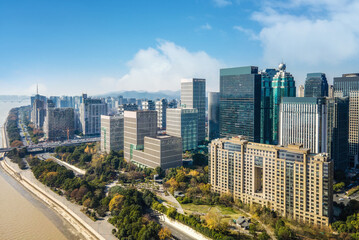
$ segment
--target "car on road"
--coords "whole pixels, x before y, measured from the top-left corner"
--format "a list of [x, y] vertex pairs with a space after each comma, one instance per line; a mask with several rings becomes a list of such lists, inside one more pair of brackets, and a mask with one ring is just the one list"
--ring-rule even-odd
[[343, 198], [339, 198], [339, 201], [343, 201], [345, 199]]

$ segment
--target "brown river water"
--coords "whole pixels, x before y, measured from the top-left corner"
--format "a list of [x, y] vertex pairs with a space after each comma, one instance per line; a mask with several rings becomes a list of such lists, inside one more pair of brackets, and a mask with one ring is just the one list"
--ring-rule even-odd
[[[73, 239], [77, 239], [78, 232], [66, 221], [59, 215], [51, 209], [44, 203], [25, 189], [17, 182], [13, 178], [6, 174], [2, 168], [0, 168], [0, 240], [52, 240]], [[7, 116], [8, 112], [11, 108], [23, 105], [28, 105], [30, 101], [24, 101], [20, 103], [8, 103], [0, 102], [0, 125], [3, 125]], [[2, 138], [0, 138], [0, 146], [2, 146]]]

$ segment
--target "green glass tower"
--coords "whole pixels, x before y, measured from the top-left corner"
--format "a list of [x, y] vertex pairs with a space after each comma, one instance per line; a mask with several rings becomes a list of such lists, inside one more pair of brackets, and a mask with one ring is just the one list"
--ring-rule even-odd
[[[272, 104], [273, 108], [272, 119], [272, 135], [271, 144], [278, 144], [278, 140], [279, 136], [278, 137], [279, 121], [279, 109], [281, 101], [283, 97], [296, 97], [296, 90], [294, 78], [289, 72], [286, 72], [286, 65], [282, 63], [279, 65], [278, 72], [274, 76], [272, 80]], [[269, 120], [271, 119], [266, 118]]]

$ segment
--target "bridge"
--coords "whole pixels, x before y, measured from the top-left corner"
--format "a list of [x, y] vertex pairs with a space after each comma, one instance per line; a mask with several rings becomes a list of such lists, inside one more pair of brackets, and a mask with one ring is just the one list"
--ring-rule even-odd
[[[53, 149], [57, 147], [64, 146], [71, 146], [80, 145], [84, 143], [92, 143], [100, 141], [100, 137], [95, 137], [97, 138], [88, 138], [69, 140], [71, 141], [57, 142], [41, 143], [39, 144], [22, 147], [19, 148], [27, 148], [27, 151], [31, 153], [48, 151]], [[0, 148], [0, 153], [5, 153], [10, 152], [10, 151], [15, 148]]]

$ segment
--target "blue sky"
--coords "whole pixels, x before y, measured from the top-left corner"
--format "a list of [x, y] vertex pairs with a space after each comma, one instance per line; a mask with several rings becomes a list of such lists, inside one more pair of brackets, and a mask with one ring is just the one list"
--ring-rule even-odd
[[298, 84], [303, 83], [307, 72], [325, 72], [330, 82], [332, 78], [346, 72], [358, 72], [359, 32], [359, 4], [351, 0], [274, 0], [183, 0], [179, 1], [169, 0], [116, 0], [96, 1], [92, 0], [34, 1], [24, 0], [8, 1], [0, 0], [0, 94], [30, 94], [35, 91], [37, 82], [42, 93], [46, 95], [59, 95], [88, 93], [95, 94], [124, 90], [179, 90], [179, 79], [190, 77], [206, 77], [208, 90], [218, 90], [218, 80], [219, 68], [224, 67], [255, 65], [261, 69], [277, 66], [282, 60], [287, 63], [287, 70], [293, 74]]

